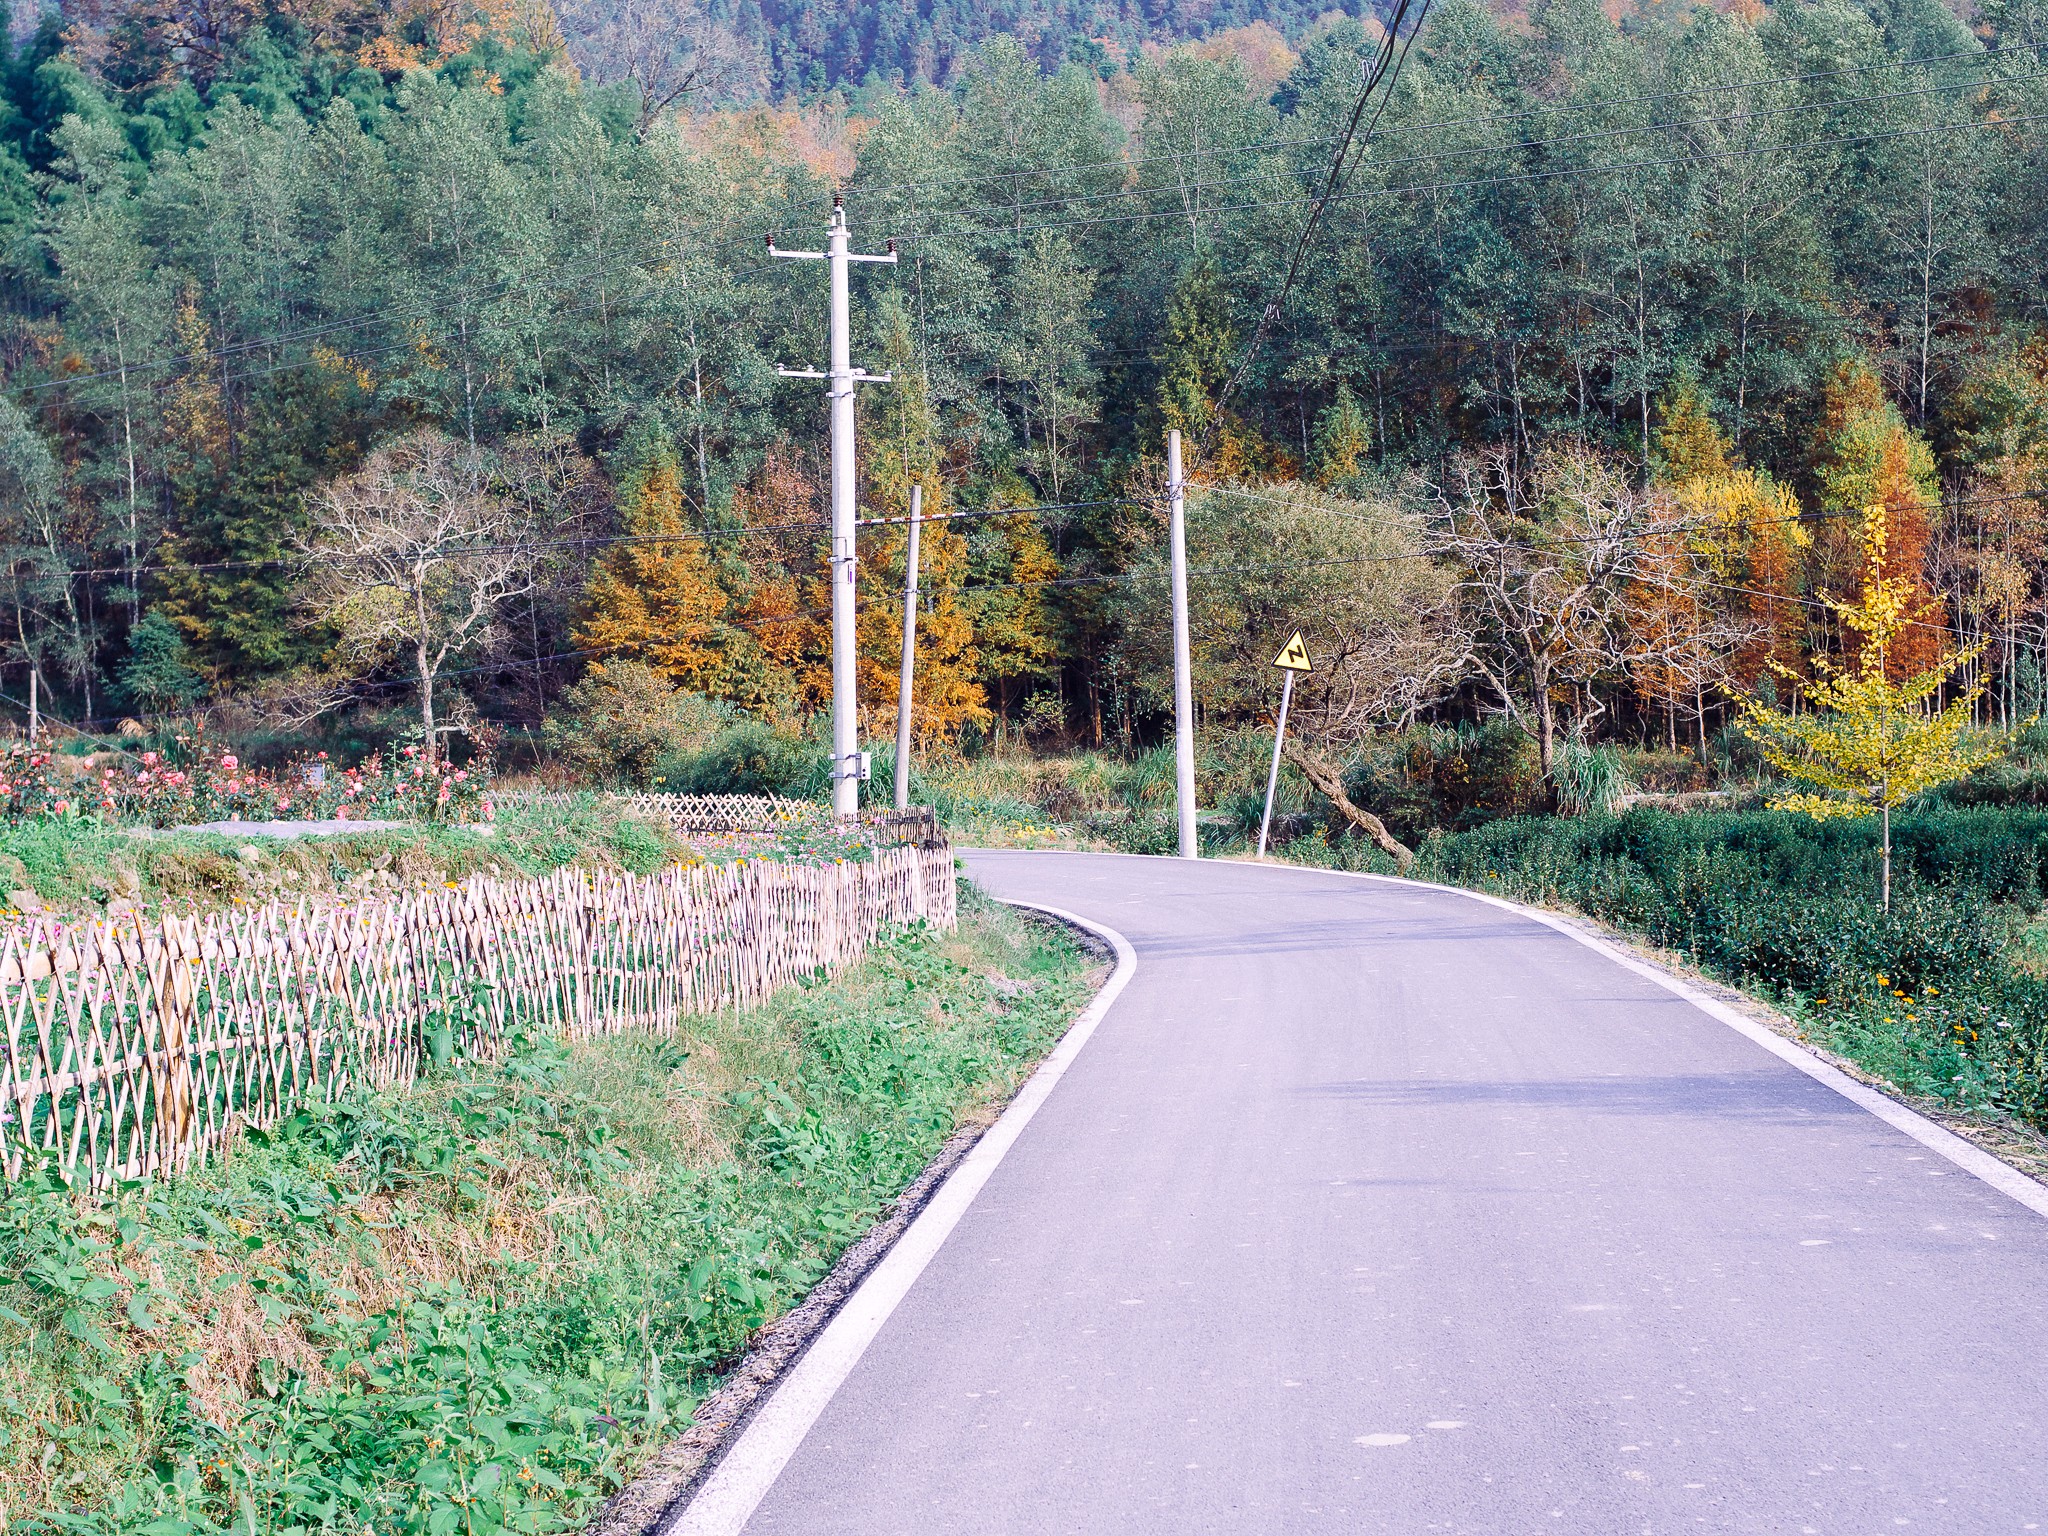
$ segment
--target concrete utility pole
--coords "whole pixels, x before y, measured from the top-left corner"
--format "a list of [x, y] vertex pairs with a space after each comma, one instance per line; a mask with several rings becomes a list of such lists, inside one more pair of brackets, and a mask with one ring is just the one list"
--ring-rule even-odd
[[856, 262], [895, 264], [894, 241], [886, 255], [850, 254], [842, 197], [835, 193], [826, 252], [783, 251], [768, 238], [770, 256], [785, 259], [828, 261], [830, 265], [829, 369], [777, 369], [782, 376], [826, 380], [830, 412], [831, 476], [831, 533], [833, 717], [832, 801], [836, 816], [856, 816], [863, 763], [859, 748], [855, 661], [856, 635], [856, 575], [855, 524], [856, 474], [853, 387], [856, 382], [891, 382], [889, 374], [872, 374], [850, 366], [850, 309], [847, 267]]
[[1190, 859], [1199, 857], [1195, 817], [1194, 738], [1184, 516], [1185, 487], [1182, 472], [1180, 431], [1170, 430], [1167, 444], [1174, 673], [1176, 776], [1179, 856]]
[[906, 581], [897, 720], [894, 783], [894, 807], [899, 813], [908, 809], [913, 683], [916, 636], [916, 608], [918, 591], [922, 485], [911, 486], [906, 558]]

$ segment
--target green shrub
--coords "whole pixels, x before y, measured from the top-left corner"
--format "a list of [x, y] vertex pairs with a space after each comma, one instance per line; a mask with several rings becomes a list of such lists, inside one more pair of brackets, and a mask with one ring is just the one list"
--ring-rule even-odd
[[548, 749], [584, 783], [605, 788], [650, 788], [663, 776], [665, 762], [702, 751], [732, 719], [730, 706], [676, 688], [666, 677], [638, 661], [617, 661], [596, 665], [568, 691], [543, 729]]
[[1377, 744], [1347, 774], [1347, 788], [1355, 802], [1376, 812], [1398, 836], [1413, 840], [1434, 827], [1457, 832], [1506, 817], [1529, 815], [1543, 808], [1546, 799], [1534, 745], [1523, 731], [1503, 720], [1477, 725], [1425, 725]]
[[1620, 752], [1610, 747], [1588, 747], [1574, 740], [1559, 744], [1553, 760], [1551, 782], [1560, 810], [1568, 815], [1613, 814], [1630, 787]]
[[698, 751], [662, 758], [657, 775], [663, 788], [686, 793], [779, 795], [802, 799], [821, 798], [830, 788], [830, 749], [814, 738], [749, 717], [727, 726]]

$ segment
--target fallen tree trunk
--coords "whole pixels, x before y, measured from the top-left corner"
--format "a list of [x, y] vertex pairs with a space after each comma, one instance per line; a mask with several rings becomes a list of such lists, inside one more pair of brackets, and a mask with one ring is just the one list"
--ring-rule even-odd
[[1378, 817], [1354, 804], [1345, 790], [1340, 772], [1320, 756], [1290, 740], [1285, 745], [1284, 754], [1336, 808], [1353, 825], [1393, 858], [1402, 871], [1406, 871], [1414, 864], [1415, 854], [1390, 833]]

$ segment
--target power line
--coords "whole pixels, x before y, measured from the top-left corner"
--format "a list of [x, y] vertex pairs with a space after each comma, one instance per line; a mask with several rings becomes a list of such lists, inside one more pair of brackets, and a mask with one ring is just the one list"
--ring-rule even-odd
[[1413, 28], [1404, 39], [1400, 31], [1412, 0], [1400, 0], [1386, 30], [1386, 45], [1364, 82], [1345, 130], [1332, 157], [1323, 189], [1311, 206], [1277, 295], [1266, 305], [1244, 353], [1214, 401], [1193, 457], [1199, 462], [1236, 386], [1258, 355], [1294, 286], [1302, 261], [1327, 208], [1348, 175], [1345, 164], [1367, 104], [1383, 81], [1386, 86], [1366, 131], [1361, 149], [1369, 148], [1414, 39], [1426, 23], [1431, 0], [1423, 0]]
[[[597, 550], [623, 547], [662, 546], [720, 539], [829, 531], [829, 521], [686, 529], [650, 534], [589, 534], [563, 538], [497, 539], [455, 546], [435, 554], [436, 559], [467, 559], [499, 554], [556, 550]], [[185, 563], [161, 562], [144, 565], [39, 570], [26, 560], [19, 563], [24, 575], [45, 578], [77, 578], [138, 579], [154, 575], [214, 574], [231, 571], [298, 569], [313, 565], [367, 564], [384, 556], [339, 550], [316, 554]], [[965, 510], [924, 516], [924, 521], [1019, 516], [1129, 504], [1129, 498], [1102, 499]], [[908, 518], [885, 516], [856, 519], [859, 526], [877, 526], [907, 522]]]

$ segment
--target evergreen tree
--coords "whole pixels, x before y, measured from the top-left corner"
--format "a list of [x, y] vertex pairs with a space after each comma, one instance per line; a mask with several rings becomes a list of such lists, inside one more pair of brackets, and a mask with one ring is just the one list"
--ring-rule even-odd
[[168, 713], [189, 705], [203, 693], [203, 682], [191, 667], [183, 634], [159, 609], [151, 608], [132, 628], [128, 638], [129, 654], [116, 673], [119, 696], [128, 707], [150, 713]]

